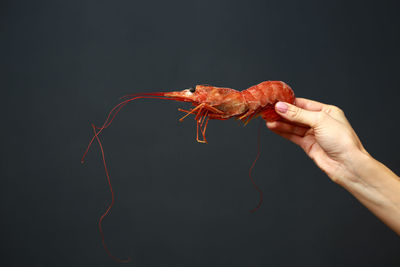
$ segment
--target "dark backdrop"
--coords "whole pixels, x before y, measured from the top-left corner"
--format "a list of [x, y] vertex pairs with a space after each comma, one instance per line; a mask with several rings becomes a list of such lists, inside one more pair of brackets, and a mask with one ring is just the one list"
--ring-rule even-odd
[[[119, 266], [104, 253], [96, 223], [111, 200], [97, 144], [89, 151], [86, 164], [80, 165], [80, 158], [92, 133], [90, 123], [102, 124], [106, 114], [124, 93], [179, 90], [201, 83], [244, 89], [265, 80], [282, 80], [291, 85], [297, 95], [340, 106], [345, 112], [369, 152], [396, 172], [400, 174], [398, 109], [400, 44], [398, 6], [394, 1], [202, 1], [2, 1], [0, 6], [1, 54], [2, 125], [1, 194], [1, 266]], [[264, 191], [264, 204], [258, 212], [252, 214], [248, 211], [255, 207], [259, 197], [248, 179], [247, 172], [256, 154], [258, 121], [253, 121], [245, 128], [235, 121], [210, 121], [208, 128], [208, 146], [195, 142], [195, 123], [190, 118], [178, 124], [180, 103], [157, 100], [138, 100], [125, 108], [102, 136], [116, 197], [115, 207], [104, 221], [106, 242], [117, 257], [132, 256], [133, 266], [400, 266], [400, 239], [347, 192], [329, 180], [298, 147], [262, 128], [261, 145], [262, 155], [254, 171], [254, 178]]]

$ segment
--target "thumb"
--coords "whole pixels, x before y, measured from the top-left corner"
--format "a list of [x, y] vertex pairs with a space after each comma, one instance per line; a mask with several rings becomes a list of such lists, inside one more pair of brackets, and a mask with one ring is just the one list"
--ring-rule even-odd
[[277, 102], [275, 106], [275, 109], [278, 114], [284, 118], [290, 121], [306, 125], [312, 127], [316, 125], [319, 120], [321, 114], [320, 113], [322, 112], [310, 111], [306, 110], [285, 102]]

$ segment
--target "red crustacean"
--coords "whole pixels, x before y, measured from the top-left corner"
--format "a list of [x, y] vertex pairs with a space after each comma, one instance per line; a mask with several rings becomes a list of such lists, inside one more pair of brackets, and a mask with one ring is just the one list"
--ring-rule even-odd
[[[179, 120], [183, 120], [188, 115], [192, 113], [196, 113], [197, 129], [197, 141], [207, 143], [205, 132], [207, 125], [208, 119], [221, 120], [225, 120], [231, 118], [235, 118], [241, 120], [246, 124], [255, 117], [260, 116], [266, 121], [273, 121], [279, 119], [279, 115], [274, 110], [274, 104], [278, 101], [282, 101], [292, 103], [294, 102], [294, 95], [293, 91], [286, 83], [279, 81], [266, 81], [242, 91], [238, 91], [230, 88], [224, 88], [207, 85], [198, 85], [194, 88], [176, 92], [163, 93], [162, 96], [177, 98], [176, 100], [181, 101], [190, 102], [197, 107], [189, 111], [181, 109], [178, 110], [188, 113]], [[199, 140], [198, 135], [199, 127], [203, 136], [203, 140]], [[201, 127], [204, 122], [204, 128]]]
[[[189, 110], [178, 109], [186, 114], [179, 120], [181, 121], [189, 115], [194, 113], [197, 126], [197, 141], [203, 143], [208, 143], [205, 134], [209, 120], [226, 120], [232, 118], [239, 120], [246, 124], [251, 120], [259, 116], [266, 121], [274, 121], [279, 119], [279, 115], [275, 112], [274, 107], [275, 103], [279, 101], [294, 103], [295, 99], [294, 93], [290, 86], [281, 81], [264, 81], [245, 90], [239, 91], [229, 88], [218, 87], [207, 85], [196, 85], [196, 87], [187, 89], [180, 91], [146, 93], [127, 95], [121, 98], [123, 100], [113, 108], [109, 113], [103, 125], [100, 127], [93, 126], [94, 135], [82, 157], [82, 164], [91, 145], [96, 138], [98, 142], [101, 150], [104, 167], [112, 196], [112, 200], [106, 211], [99, 219], [99, 229], [101, 234], [103, 246], [110, 257], [119, 262], [127, 262], [118, 259], [111, 254], [104, 241], [104, 237], [102, 229], [102, 220], [108, 214], [114, 203], [114, 194], [112, 189], [108, 171], [105, 161], [103, 148], [99, 138], [99, 134], [110, 125], [117, 114], [126, 104], [137, 99], [147, 98], [164, 99], [185, 102], [189, 102], [195, 107]], [[254, 186], [260, 194], [260, 200], [258, 206], [251, 211], [257, 210], [260, 206], [262, 202], [262, 192], [251, 179]], [[249, 171], [250, 178], [251, 170], [254, 166], [255, 160]], [[201, 133], [202, 139], [199, 138], [199, 132]], [[260, 154], [258, 153], [256, 160]]]

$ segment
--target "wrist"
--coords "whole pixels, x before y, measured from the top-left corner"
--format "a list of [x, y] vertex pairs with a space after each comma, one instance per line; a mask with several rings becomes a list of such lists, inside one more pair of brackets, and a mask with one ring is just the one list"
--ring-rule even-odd
[[340, 180], [340, 184], [355, 197], [365, 206], [396, 232], [400, 235], [400, 182], [400, 178], [383, 164], [376, 160], [364, 150], [354, 154], [348, 164], [348, 173], [352, 174]]
[[[358, 152], [351, 156], [351, 160], [347, 161], [348, 176], [341, 180], [341, 185], [355, 196], [359, 195], [369, 199], [377, 205], [381, 205], [386, 201], [384, 196], [386, 195], [385, 191], [386, 191], [394, 186], [398, 188], [399, 184], [398, 177], [384, 165], [375, 159], [364, 150]], [[392, 178], [396, 176], [396, 180]]]
[[344, 187], [351, 184], [358, 183], [365, 183], [364, 180], [370, 169], [377, 164], [376, 160], [366, 151], [363, 149], [361, 150], [356, 150], [348, 155], [348, 157], [344, 165], [345, 165], [346, 173], [338, 183]]

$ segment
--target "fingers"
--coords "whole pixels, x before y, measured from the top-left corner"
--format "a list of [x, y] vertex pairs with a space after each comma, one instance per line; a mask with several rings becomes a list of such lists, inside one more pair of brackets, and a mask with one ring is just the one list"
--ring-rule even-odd
[[346, 119], [343, 111], [339, 108], [333, 105], [326, 104], [312, 100], [307, 99], [303, 98], [296, 98], [295, 103], [296, 106], [303, 109], [311, 111], [322, 111], [328, 114], [332, 117], [342, 122], [347, 122], [347, 119]]
[[271, 131], [284, 138], [300, 146], [301, 148], [303, 145], [303, 140], [304, 138], [300, 136], [293, 134], [289, 134], [291, 133], [277, 131], [276, 129], [271, 129]]
[[304, 98], [296, 98], [295, 103], [296, 106], [310, 111], [320, 111], [327, 105], [316, 101]]
[[305, 136], [301, 136], [287, 132], [281, 132], [275, 129], [271, 129], [271, 132], [272, 131], [278, 135], [292, 142], [302, 148], [306, 153], [308, 155], [313, 159], [317, 158], [321, 153], [321, 147], [315, 142], [315, 138], [313, 136], [309, 135]]
[[307, 133], [306, 132], [310, 130], [310, 128], [292, 124], [293, 123], [289, 123], [281, 121], [275, 121], [273, 122], [267, 122], [266, 125], [269, 129], [275, 132], [287, 133], [294, 134], [299, 136], [303, 136]]
[[289, 121], [297, 123], [306, 125], [312, 128], [320, 121], [322, 116], [326, 115], [324, 112], [312, 111], [297, 107], [288, 103], [283, 102], [280, 102], [276, 103], [275, 108], [276, 112], [285, 119]]
[[280, 136], [298, 145], [304, 149], [305, 138], [304, 136], [306, 135], [307, 131], [311, 131], [309, 127], [305, 127], [294, 125], [290, 123], [279, 121], [275, 121], [273, 122], [267, 122], [266, 125], [271, 131]]

